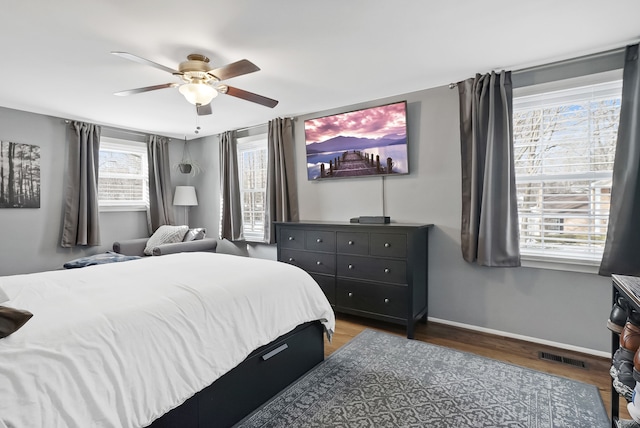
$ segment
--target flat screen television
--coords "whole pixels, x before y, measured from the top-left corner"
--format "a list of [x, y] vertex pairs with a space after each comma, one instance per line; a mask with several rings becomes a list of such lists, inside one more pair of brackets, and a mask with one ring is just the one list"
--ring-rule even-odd
[[305, 136], [308, 180], [318, 180], [353, 177], [386, 176], [408, 174], [408, 162], [406, 112], [407, 108], [406, 100], [389, 104], [312, 119], [305, 120]]

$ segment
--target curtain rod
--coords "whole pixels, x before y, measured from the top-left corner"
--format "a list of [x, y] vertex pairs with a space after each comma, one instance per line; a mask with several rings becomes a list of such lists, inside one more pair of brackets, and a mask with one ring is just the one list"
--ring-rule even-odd
[[[146, 137], [154, 134], [150, 134], [113, 127], [105, 125], [98, 125], [104, 128], [115, 132], [119, 132], [135, 136]], [[259, 124], [247, 127], [241, 128], [234, 130], [237, 132], [244, 132], [264, 126], [268, 126], [268, 123]], [[73, 121], [69, 119], [64, 119], [65, 124], [69, 124]], [[296, 120], [296, 117], [287, 117], [292, 120]], [[171, 138], [167, 137], [171, 142]], [[182, 141], [180, 138], [178, 141]]]
[[533, 66], [527, 67], [513, 71], [514, 74], [518, 74], [527, 72], [536, 71], [542, 69], [556, 67], [587, 60], [592, 60], [598, 58], [604, 57], [625, 52], [626, 46], [617, 48], [586, 55], [566, 59], [544, 64]]
[[234, 131], [239, 132], [243, 132], [252, 130], [258, 128], [266, 126], [268, 126], [267, 122], [262, 124], [254, 125], [242, 128], [239, 128]]
[[[263, 124], [254, 125], [242, 128], [239, 128], [234, 131], [238, 132], [243, 132], [258, 128], [264, 126], [268, 126], [268, 123], [261, 123]], [[293, 120], [291, 121], [296, 120], [296, 117], [283, 117]]]
[[[145, 137], [145, 138], [153, 134], [148, 134], [140, 132], [128, 130], [120, 128], [117, 128], [105, 125], [99, 125], [97, 126], [101, 126], [101, 128], [116, 132], [132, 135], [134, 136]], [[70, 124], [73, 120], [65, 119], [64, 120], [65, 124]]]
[[[533, 72], [565, 66], [590, 60], [594, 60], [600, 58], [604, 58], [615, 55], [625, 53], [626, 46], [624, 47], [620, 47], [587, 55], [580, 56], [538, 65], [523, 68], [515, 70], [512, 70], [512, 76], [527, 73]], [[454, 89], [458, 85], [453, 82], [448, 85], [449, 89]]]

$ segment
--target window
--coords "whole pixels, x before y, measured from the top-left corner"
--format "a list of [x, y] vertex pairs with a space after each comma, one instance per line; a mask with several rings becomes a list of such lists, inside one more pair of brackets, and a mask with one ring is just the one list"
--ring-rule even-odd
[[265, 211], [267, 168], [267, 134], [261, 134], [237, 139], [238, 168], [243, 225], [243, 234], [245, 239], [249, 241], [263, 241], [265, 230]]
[[148, 187], [148, 164], [146, 147], [144, 143], [102, 137], [100, 142], [98, 196], [101, 210], [142, 210], [147, 208], [149, 204]]
[[601, 261], [607, 230], [612, 174], [621, 99], [621, 81], [611, 81], [570, 88], [534, 93], [523, 96], [514, 91], [514, 155], [520, 229], [520, 247], [523, 258], [572, 261], [579, 263], [596, 264]]

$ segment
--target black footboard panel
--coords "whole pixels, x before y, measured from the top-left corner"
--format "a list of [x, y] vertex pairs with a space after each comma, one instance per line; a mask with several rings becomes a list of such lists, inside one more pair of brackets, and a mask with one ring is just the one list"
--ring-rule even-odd
[[256, 350], [242, 363], [178, 407], [153, 422], [150, 428], [193, 428], [230, 427], [257, 408], [315, 366], [324, 359], [324, 346], [323, 327], [318, 321], [301, 325], [267, 345]]

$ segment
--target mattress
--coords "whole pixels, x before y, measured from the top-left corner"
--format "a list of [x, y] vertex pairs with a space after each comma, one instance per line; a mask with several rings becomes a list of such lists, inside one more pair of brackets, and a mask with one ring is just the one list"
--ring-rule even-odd
[[242, 362], [253, 350], [270, 342], [305, 322], [321, 320], [329, 337], [336, 326], [331, 306], [315, 281], [305, 272], [291, 265], [273, 261], [212, 253], [181, 253], [76, 269], [0, 277], [0, 287], [11, 299], [3, 305], [31, 311], [34, 315], [20, 330], [0, 341], [0, 427], [143, 427], [184, 401]]

